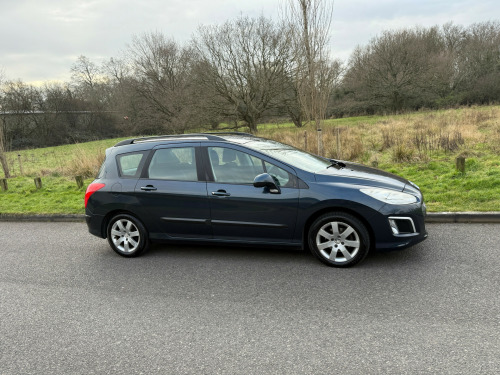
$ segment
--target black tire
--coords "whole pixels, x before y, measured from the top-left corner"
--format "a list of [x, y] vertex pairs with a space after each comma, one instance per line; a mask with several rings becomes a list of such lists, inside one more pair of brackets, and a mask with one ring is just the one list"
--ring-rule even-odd
[[107, 228], [107, 239], [112, 249], [118, 254], [125, 257], [136, 257], [145, 251], [149, 246], [148, 234], [143, 225], [138, 219], [133, 216], [126, 214], [118, 214], [109, 221]]
[[322, 262], [330, 266], [337, 267], [347, 267], [352, 266], [360, 262], [367, 256], [370, 246], [370, 236], [364, 224], [358, 219], [352, 215], [342, 212], [331, 212], [318, 217], [311, 226], [308, 235], [308, 242], [310, 251]]

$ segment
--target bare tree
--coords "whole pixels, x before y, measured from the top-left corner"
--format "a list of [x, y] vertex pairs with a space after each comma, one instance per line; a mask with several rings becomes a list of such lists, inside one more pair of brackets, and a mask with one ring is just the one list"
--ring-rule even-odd
[[412, 110], [424, 107], [443, 107], [468, 104], [484, 104], [500, 101], [500, 22], [489, 21], [464, 27], [448, 23], [440, 27], [414, 28], [386, 31], [371, 40], [367, 46], [357, 48], [350, 57], [349, 66], [342, 83], [342, 103], [336, 108], [340, 112], [355, 113]]
[[101, 72], [99, 67], [87, 57], [81, 54], [71, 68], [72, 78], [73, 81], [86, 87], [91, 89], [95, 88], [99, 81]]
[[[215, 86], [210, 84], [211, 80], [207, 79], [210, 75], [209, 73], [213, 67], [197, 55], [195, 59], [195, 64], [193, 70], [193, 78], [194, 86], [192, 92], [194, 103], [192, 110], [192, 116], [194, 116], [194, 121], [197, 126], [201, 128], [208, 126], [213, 130], [218, 129], [221, 123], [226, 123], [226, 128], [231, 127], [229, 124], [237, 118], [237, 114], [231, 111], [232, 106], [220, 97]], [[237, 128], [236, 123], [234, 128]]]
[[192, 82], [191, 78], [193, 51], [188, 47], [183, 47], [173, 40], [166, 38], [163, 34], [156, 32], [134, 37], [131, 45], [128, 50], [137, 81], [136, 89], [138, 96], [136, 104], [141, 106], [141, 121], [157, 126], [167, 132], [182, 131], [189, 127], [191, 122], [190, 111], [192, 104], [192, 97], [190, 93]]
[[452, 60], [445, 52], [444, 41], [441, 37], [437, 27], [426, 29], [406, 29], [395, 31], [386, 31], [380, 36], [373, 39], [367, 47], [358, 47], [351, 56], [348, 71], [345, 78], [345, 83], [348, 89], [354, 92], [357, 101], [365, 103], [365, 107], [379, 108], [395, 112], [408, 108], [414, 108], [424, 105], [428, 105], [438, 98], [440, 93], [445, 95], [449, 90]]
[[4, 123], [2, 119], [2, 123], [0, 125], [0, 161], [5, 177], [6, 178], [10, 178], [10, 172], [7, 160], [6, 159], [5, 153], [6, 151], [6, 147], [4, 135]]
[[[4, 116], [1, 116], [0, 131], [0, 161], [2, 168], [4, 172], [5, 178], [10, 178], [10, 172], [8, 164], [5, 156], [6, 148], [6, 142], [4, 134], [4, 128], [5, 124], [4, 120]], [[3, 101], [3, 74], [0, 70], [0, 111], [4, 111], [5, 109], [2, 103]]]
[[20, 145], [15, 143], [19, 139], [36, 139], [37, 143], [31, 145], [43, 145], [51, 139], [56, 138], [58, 135], [54, 119], [55, 111], [47, 107], [47, 102], [43, 87], [36, 87], [18, 80], [16, 81], [10, 81], [5, 84], [5, 88], [3, 102], [3, 106], [7, 113], [3, 118], [3, 123], [8, 125], [9, 131], [4, 134], [4, 138], [15, 147], [18, 146], [26, 146], [29, 144]]
[[291, 63], [289, 32], [284, 26], [276, 24], [264, 17], [254, 19], [246, 17], [241, 17], [234, 21], [229, 21], [219, 26], [207, 26], [199, 28], [199, 39], [193, 41], [204, 69], [199, 71], [198, 82], [203, 89], [213, 90], [214, 95], [211, 101], [212, 105], [217, 108], [222, 116], [228, 118], [233, 118], [237, 121], [242, 121], [254, 133], [257, 129], [257, 123], [270, 111], [277, 108], [280, 96], [284, 88], [283, 78]]
[[463, 104], [474, 103], [485, 104], [494, 101], [500, 101], [500, 22], [496, 21], [485, 22], [473, 24], [461, 32], [461, 38], [455, 51], [455, 65], [457, 72], [455, 85], [457, 90], [463, 94]]
[[[334, 86], [339, 77], [339, 62], [332, 63], [330, 58], [328, 45], [330, 38], [330, 29], [333, 13], [333, 1], [323, 0], [288, 0], [288, 6], [284, 10], [284, 18], [292, 27], [292, 35], [295, 67], [293, 77], [300, 105], [308, 121], [314, 121], [316, 128], [321, 130], [321, 122], [325, 118], [327, 106]], [[322, 154], [322, 146], [321, 139], [318, 139], [318, 153]]]
[[110, 110], [113, 93], [113, 88], [102, 66], [98, 65], [85, 56], [80, 56], [71, 68], [72, 76], [72, 90], [76, 98], [80, 100], [87, 112], [86, 116], [80, 118], [80, 120], [85, 122], [85, 128], [93, 131], [100, 136], [106, 135], [108, 136], [113, 133], [115, 129]]
[[108, 80], [102, 68], [85, 56], [81, 55], [71, 67], [72, 79], [72, 85], [75, 92], [78, 96], [92, 106], [94, 111], [102, 111], [107, 108], [110, 97], [110, 89]]
[[102, 72], [108, 77], [111, 93], [109, 108], [115, 115], [119, 127], [125, 135], [140, 134], [142, 130], [139, 126], [140, 122], [138, 121], [139, 113], [137, 107], [144, 101], [138, 95], [137, 88], [139, 83], [133, 74], [133, 64], [125, 58], [111, 58], [102, 64]]

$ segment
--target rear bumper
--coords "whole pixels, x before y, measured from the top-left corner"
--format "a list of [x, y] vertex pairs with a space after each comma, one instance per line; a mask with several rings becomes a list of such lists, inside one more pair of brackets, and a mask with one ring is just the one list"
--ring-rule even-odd
[[86, 214], [85, 217], [86, 222], [88, 227], [89, 233], [101, 238], [106, 238], [106, 232], [103, 228], [103, 224], [104, 216], [92, 214]]

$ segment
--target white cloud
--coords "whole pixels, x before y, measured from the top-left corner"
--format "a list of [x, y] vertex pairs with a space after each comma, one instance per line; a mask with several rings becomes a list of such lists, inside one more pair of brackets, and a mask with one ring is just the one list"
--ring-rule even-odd
[[[255, 0], [251, 1], [233, 0], [18, 0], [0, 0], [2, 19], [0, 23], [0, 65], [8, 78], [20, 78], [26, 81], [62, 79], [69, 79], [69, 69], [79, 55], [85, 55], [97, 63], [100, 58], [117, 56], [131, 40], [132, 36], [151, 31], [159, 31], [181, 42], [188, 41], [196, 31], [200, 24], [219, 24], [243, 14], [255, 17], [261, 15], [278, 18], [278, 7], [287, 0]], [[416, 25], [430, 26], [451, 21], [465, 25], [475, 22], [490, 20], [494, 15], [500, 15], [500, 2], [491, 0], [377, 0], [335, 0], [331, 45], [334, 56], [346, 59], [357, 44], [365, 44], [384, 29], [398, 28]]]

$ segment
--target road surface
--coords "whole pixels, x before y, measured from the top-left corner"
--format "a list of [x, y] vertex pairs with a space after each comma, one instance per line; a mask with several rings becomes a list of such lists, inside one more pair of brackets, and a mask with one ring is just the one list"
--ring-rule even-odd
[[155, 246], [138, 259], [125, 259], [112, 252], [106, 241], [89, 235], [83, 223], [0, 223], [0, 374], [371, 374], [497, 374], [500, 366], [500, 224], [433, 224], [428, 226], [429, 240], [402, 252], [370, 254], [364, 262], [350, 269], [335, 269], [323, 265], [306, 252], [292, 250], [179, 246]]

